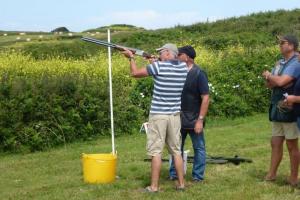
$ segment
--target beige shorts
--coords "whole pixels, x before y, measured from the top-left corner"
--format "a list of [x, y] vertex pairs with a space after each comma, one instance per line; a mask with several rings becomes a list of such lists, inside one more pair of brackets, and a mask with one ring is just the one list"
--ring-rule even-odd
[[296, 122], [289, 123], [281, 122], [272, 122], [272, 136], [279, 136], [286, 137], [284, 138], [288, 140], [291, 139], [297, 139], [299, 137], [300, 133]]
[[168, 150], [171, 155], [180, 154], [181, 154], [181, 135], [180, 130], [181, 128], [180, 113], [178, 113], [174, 115], [151, 115], [149, 116], [149, 120], [147, 138], [147, 147], [146, 145], [147, 153], [150, 157], [151, 156], [161, 155], [163, 151], [164, 145], [164, 144], [168, 144], [167, 145]]

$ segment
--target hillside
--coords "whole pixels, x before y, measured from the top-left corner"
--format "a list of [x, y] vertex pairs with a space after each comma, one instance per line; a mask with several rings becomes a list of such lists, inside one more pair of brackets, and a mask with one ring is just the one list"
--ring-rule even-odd
[[[300, 37], [300, 9], [296, 9], [289, 11], [283, 10], [261, 13], [257, 13], [239, 17], [235, 17], [214, 22], [204, 23], [198, 23], [187, 26], [177, 26], [173, 28], [153, 30], [147, 30], [143, 28], [121, 24], [110, 25], [109, 27], [112, 31], [112, 41], [125, 45], [139, 48], [147, 50], [151, 52], [157, 47], [166, 42], [172, 42], [178, 44], [191, 44], [195, 46], [199, 45], [208, 48], [216, 50], [221, 50], [231, 46], [242, 45], [246, 47], [265, 46], [271, 46], [276, 44], [275, 35], [281, 34], [292, 33]], [[22, 32], [2, 32], [0, 38], [0, 49], [14, 48], [23, 50], [28, 53], [39, 51], [39, 55], [32, 54], [38, 58], [50, 56], [56, 56], [60, 54], [61, 50], [68, 51], [69, 47], [72, 51], [82, 48], [86, 51], [79, 52], [74, 56], [70, 53], [64, 53], [64, 55], [73, 57], [81, 58], [87, 55], [95, 55], [102, 48], [97, 48], [93, 45], [89, 45], [85, 44], [78, 39], [82, 36], [86, 36], [101, 39], [106, 39], [106, 30], [108, 26], [93, 29], [89, 29], [80, 33], [61, 33], [58, 35], [48, 33], [36, 32], [29, 32], [25, 35], [21, 36]], [[51, 48], [51, 52], [46, 50]], [[62, 48], [67, 45], [68, 48]]]
[[112, 24], [114, 25], [107, 26], [103, 26], [98, 28], [86, 30], [87, 31], [83, 31], [84, 33], [87, 32], [99, 32], [106, 33], [108, 28], [112, 31], [110, 32], [129, 32], [140, 31], [145, 30], [145, 29], [141, 27], [137, 27], [132, 25], [122, 24]]
[[228, 46], [240, 44], [248, 46], [259, 45], [270, 45], [275, 44], [275, 36], [281, 34], [292, 33], [300, 37], [300, 9], [296, 9], [291, 11], [280, 10], [273, 12], [258, 13], [240, 17], [235, 17], [210, 23], [199, 23], [188, 26], [179, 26], [168, 29], [162, 29], [153, 31], [149, 31], [141, 33], [136, 33], [125, 39], [121, 40], [123, 42], [129, 45], [137, 46], [147, 48], [154, 48], [151, 46], [156, 46], [164, 42], [169, 41], [177, 43], [179, 41], [188, 41], [192, 44], [200, 44], [213, 49], [221, 49]]

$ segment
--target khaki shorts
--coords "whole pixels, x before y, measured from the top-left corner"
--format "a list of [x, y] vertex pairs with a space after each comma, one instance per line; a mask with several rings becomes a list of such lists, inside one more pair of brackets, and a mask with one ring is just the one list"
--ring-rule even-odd
[[164, 145], [166, 142], [169, 153], [172, 155], [178, 154], [179, 156], [181, 153], [181, 135], [180, 130], [181, 128], [180, 113], [176, 113], [178, 114], [170, 115], [161, 115], [157, 114], [149, 116], [149, 120], [147, 138], [147, 144], [146, 148], [147, 150], [147, 154], [150, 156], [154, 156], [161, 155], [163, 151]]
[[281, 122], [272, 122], [272, 136], [279, 136], [286, 137], [284, 138], [288, 140], [291, 139], [297, 139], [299, 137], [300, 133], [296, 122], [289, 123]]

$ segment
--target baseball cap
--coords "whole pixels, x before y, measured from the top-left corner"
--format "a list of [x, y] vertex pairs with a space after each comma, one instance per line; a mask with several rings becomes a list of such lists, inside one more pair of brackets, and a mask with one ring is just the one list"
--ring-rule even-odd
[[155, 50], [159, 52], [160, 51], [165, 50], [169, 50], [173, 52], [177, 55], [178, 53], [178, 49], [176, 45], [171, 43], [168, 43], [166, 44], [161, 47]]
[[193, 47], [189, 45], [187, 46], [180, 47], [179, 50], [178, 48], [179, 54], [184, 53], [188, 56], [193, 59], [196, 57], [196, 53]]

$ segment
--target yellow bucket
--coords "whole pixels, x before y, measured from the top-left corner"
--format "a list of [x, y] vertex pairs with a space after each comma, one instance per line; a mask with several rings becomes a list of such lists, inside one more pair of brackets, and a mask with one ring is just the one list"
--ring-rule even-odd
[[115, 181], [116, 173], [116, 168], [117, 156], [112, 154], [82, 154], [83, 173], [84, 181], [84, 182], [89, 183], [110, 183]]

